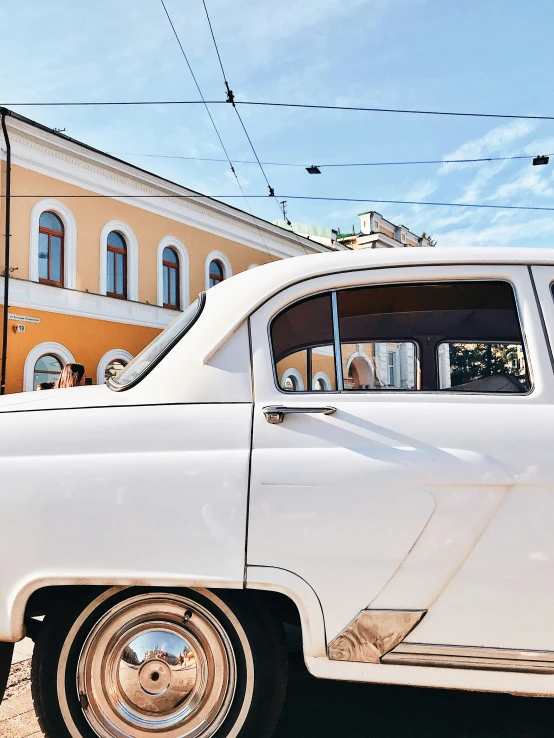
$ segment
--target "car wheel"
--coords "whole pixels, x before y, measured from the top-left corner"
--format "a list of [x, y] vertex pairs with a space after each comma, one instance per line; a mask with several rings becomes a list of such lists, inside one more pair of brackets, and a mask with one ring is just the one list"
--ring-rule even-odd
[[252, 593], [229, 591], [216, 594], [206, 590], [157, 591], [132, 588], [113, 588], [94, 597], [64, 603], [46, 617], [35, 647], [32, 668], [33, 699], [41, 727], [48, 738], [151, 738], [162, 735], [166, 738], [266, 738], [272, 734], [281, 709], [286, 685], [287, 663], [282, 630]]
[[0, 703], [2, 702], [7, 685], [11, 668], [12, 659], [14, 647], [14, 643], [0, 642]]

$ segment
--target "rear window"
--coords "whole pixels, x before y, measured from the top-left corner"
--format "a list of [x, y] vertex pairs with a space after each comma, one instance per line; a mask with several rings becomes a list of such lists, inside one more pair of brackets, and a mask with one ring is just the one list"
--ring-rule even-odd
[[199, 317], [205, 304], [205, 293], [201, 293], [198, 298], [143, 350], [117, 375], [108, 379], [107, 384], [112, 390], [119, 391], [126, 389], [140, 381], [173, 347], [193, 325]]

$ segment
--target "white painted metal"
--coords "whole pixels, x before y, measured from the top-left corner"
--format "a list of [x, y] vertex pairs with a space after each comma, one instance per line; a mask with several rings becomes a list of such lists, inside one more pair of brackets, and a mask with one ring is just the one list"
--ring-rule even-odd
[[492, 671], [481, 671], [449, 668], [342, 662], [334, 662], [325, 657], [318, 658], [306, 657], [306, 664], [311, 674], [319, 678], [341, 680], [353, 682], [368, 682], [467, 690], [511, 693], [517, 695], [526, 695], [554, 697], [554, 676], [550, 675]]
[[[405, 249], [364, 253], [342, 253], [295, 258], [247, 271], [209, 290], [203, 315], [172, 351], [137, 385], [119, 394], [101, 386], [0, 397], [0, 640], [18, 640], [24, 635], [23, 612], [30, 593], [44, 585], [81, 583], [243, 587], [247, 543], [247, 587], [285, 593], [298, 605], [308, 666], [314, 675], [331, 678], [554, 695], [554, 676], [328, 661], [325, 646], [364, 608], [429, 610], [408, 640], [412, 642], [553, 651], [554, 569], [554, 463], [551, 422], [554, 387], [551, 364], [527, 267], [532, 262], [546, 326], [554, 339], [554, 308], [549, 286], [554, 277], [554, 251]], [[323, 290], [361, 284], [447, 279], [506, 279], [516, 287], [534, 385], [530, 395], [495, 396], [448, 393], [308, 393], [292, 397], [279, 391], [274, 382], [267, 330], [269, 318], [293, 300]], [[336, 406], [334, 415], [287, 415], [280, 426], [265, 422], [263, 405]], [[252, 409], [252, 382], [247, 320], [251, 314], [255, 399], [250, 520], [246, 538], [248, 482]]]
[[17, 640], [23, 637], [22, 610], [31, 591], [50, 584], [80, 582], [185, 584], [202, 585], [208, 580], [217, 586], [241, 586], [243, 580], [247, 482], [251, 413], [249, 404], [197, 404], [166, 406], [86, 408], [48, 412], [14, 412], [0, 416], [0, 510], [0, 559], [3, 563], [0, 578], [0, 639]]
[[[298, 573], [313, 587], [323, 606], [328, 643], [366, 606], [384, 609], [430, 609], [429, 613], [408, 638], [415, 642], [444, 643], [536, 649], [554, 648], [554, 630], [547, 621], [554, 604], [554, 589], [546, 587], [546, 579], [554, 577], [554, 559], [540, 562], [544, 576], [537, 577], [537, 563], [515, 538], [524, 536], [534, 509], [523, 515], [524, 500], [543, 494], [544, 504], [532, 530], [547, 532], [554, 523], [554, 496], [548, 486], [554, 478], [554, 462], [548, 454], [539, 455], [537, 443], [521, 443], [548, 424], [552, 397], [551, 370], [526, 267], [476, 266], [423, 267], [403, 270], [401, 276], [392, 270], [337, 275], [299, 284], [281, 293], [258, 310], [252, 319], [256, 408], [255, 412], [248, 564], [278, 566]], [[529, 396], [458, 395], [454, 393], [326, 393], [324, 403], [338, 408], [334, 415], [294, 415], [278, 426], [266, 423], [261, 407], [292, 401], [274, 385], [266, 327], [271, 315], [307, 293], [348, 285], [444, 279], [501, 279], [511, 281], [517, 290], [535, 385]], [[472, 554], [467, 565], [474, 564], [472, 597], [468, 599], [468, 585], [458, 586], [465, 575], [464, 561]], [[455, 603], [444, 617], [441, 593], [452, 579], [449, 591], [456, 592]], [[314, 393], [295, 396], [293, 405], [316, 406], [322, 397]], [[493, 513], [515, 504], [514, 515], [499, 514], [491, 528]], [[486, 526], [491, 530], [493, 557], [487, 547]], [[521, 589], [501, 585], [516, 576]]]

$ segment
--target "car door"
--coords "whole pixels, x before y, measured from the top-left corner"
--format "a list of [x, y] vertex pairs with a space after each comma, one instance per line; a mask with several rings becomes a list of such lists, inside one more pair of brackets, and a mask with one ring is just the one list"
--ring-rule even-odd
[[251, 318], [255, 398], [247, 565], [280, 567], [299, 575], [313, 588], [323, 607], [330, 657], [374, 661], [375, 654], [347, 653], [363, 625], [389, 630], [393, 636], [381, 644], [378, 658], [408, 633], [411, 642], [526, 649], [554, 649], [554, 628], [547, 628], [542, 612], [554, 609], [554, 545], [546, 536], [554, 523], [553, 463], [546, 451], [551, 429], [552, 376], [532, 285], [526, 267], [474, 265], [370, 270], [316, 278], [288, 288], [261, 307]]

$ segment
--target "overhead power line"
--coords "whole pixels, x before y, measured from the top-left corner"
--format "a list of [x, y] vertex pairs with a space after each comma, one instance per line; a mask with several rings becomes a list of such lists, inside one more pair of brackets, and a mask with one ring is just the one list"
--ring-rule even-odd
[[225, 155], [233, 173], [235, 172], [229, 156], [218, 129], [212, 116], [207, 103], [204, 97], [198, 82], [183, 47], [171, 18], [166, 7], [164, 0], [160, 0], [170, 25], [181, 51], [199, 94], [201, 98], [201, 101], [205, 108]]
[[225, 72], [213, 29], [211, 21], [205, 0], [203, 0], [203, 5], [210, 30], [213, 42], [221, 70], [227, 94], [227, 100], [233, 107], [258, 165], [266, 182], [270, 196], [274, 197], [274, 191], [270, 183], [250, 137], [240, 114], [235, 104], [234, 94], [229, 85]]
[[[488, 209], [554, 212], [554, 207], [540, 206], [530, 206], [499, 204], [468, 203], [433, 201], [420, 201], [373, 198], [358, 198], [276, 194], [276, 198], [288, 200], [322, 201], [379, 204], [417, 205], [439, 207], [451, 207], [473, 209]], [[131, 199], [178, 199], [189, 200], [205, 198], [209, 200], [242, 199], [243, 195], [231, 194], [216, 194], [212, 195], [200, 194], [169, 194], [165, 195], [143, 194], [131, 195], [124, 193], [114, 193], [110, 194], [81, 194], [77, 195], [71, 194], [56, 194], [56, 198], [79, 199], [114, 198]], [[12, 194], [10, 198], [36, 198], [40, 199], [51, 197], [52, 193], [45, 194]], [[249, 199], [267, 199], [266, 193], [256, 195], [248, 195]], [[0, 199], [5, 198], [7, 195], [0, 195]]]
[[[536, 158], [534, 154], [530, 155], [523, 155], [492, 157], [474, 158], [422, 160], [389, 161], [371, 162], [327, 163], [319, 163], [317, 167], [324, 168], [369, 167], [415, 165], [428, 165], [462, 163], [475, 163], [530, 159]], [[187, 156], [128, 152], [109, 152], [113, 155], [120, 156], [129, 156], [194, 161], [227, 163], [227, 159], [206, 157], [191, 157]], [[263, 166], [275, 166], [301, 168], [306, 168], [309, 164], [301, 163], [262, 161]], [[257, 165], [257, 161], [249, 160], [242, 160], [232, 159], [233, 164]], [[554, 158], [554, 153], [544, 155]]]
[[[242, 100], [233, 98], [234, 106], [241, 105], [322, 110], [352, 111], [378, 113], [442, 116], [467, 117], [501, 119], [548, 120], [554, 120], [554, 115], [511, 114], [436, 110], [391, 108], [356, 106], [330, 105], [318, 104]], [[232, 100], [202, 100], [146, 100], [124, 101], [75, 101], [53, 102], [12, 102], [0, 103], [5, 107], [46, 107], [69, 106], [143, 106], [166, 105], [209, 105], [230, 104]]]
[[175, 27], [165, 4], [164, 0], [160, 0], [172, 30], [195, 84], [223, 150], [227, 161], [234, 176], [243, 198], [255, 224], [265, 249], [270, 257], [272, 256], [269, 251], [263, 235], [255, 218], [241, 183], [238, 177], [218, 129], [209, 109], [197, 80]]
[[[202, 0], [207, 20], [222, 74], [227, 95], [227, 102], [232, 104], [238, 119], [266, 183], [269, 196], [273, 198], [281, 214], [281, 204], [275, 194], [274, 188], [271, 185], [253, 143], [238, 109], [235, 104], [234, 94], [228, 82], [214, 32], [207, 6], [206, 0]], [[298, 241], [306, 253], [305, 247], [299, 237], [295, 234]], [[292, 226], [291, 222], [285, 217], [286, 224]]]

